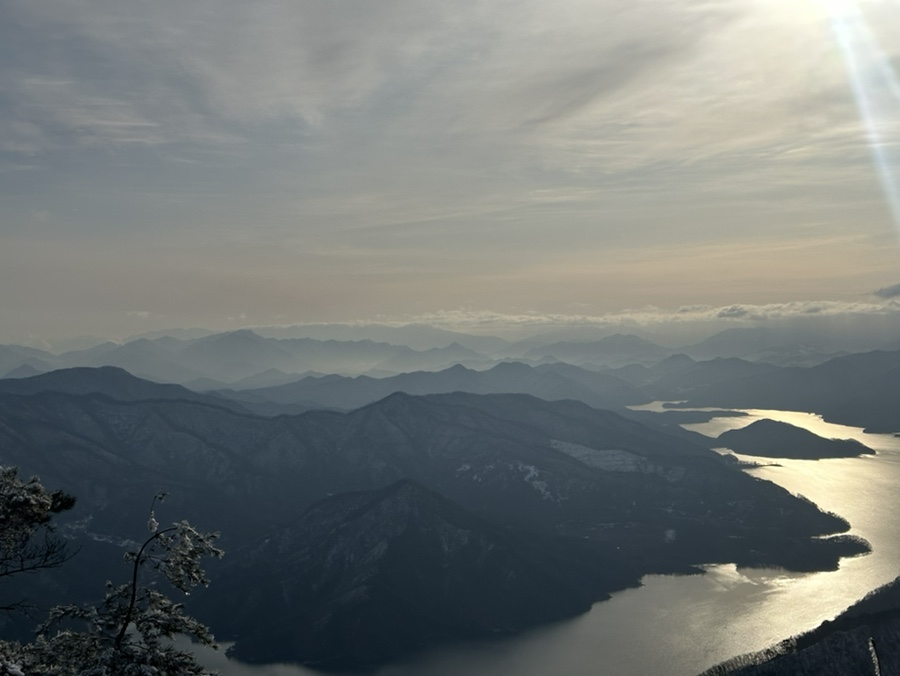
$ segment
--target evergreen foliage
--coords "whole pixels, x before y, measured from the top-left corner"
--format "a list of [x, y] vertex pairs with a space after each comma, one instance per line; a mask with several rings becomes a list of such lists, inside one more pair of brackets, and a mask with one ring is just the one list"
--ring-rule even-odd
[[[66, 542], [55, 534], [51, 520], [54, 515], [72, 508], [75, 503], [75, 498], [60, 491], [48, 492], [36, 476], [24, 481], [19, 478], [17, 469], [13, 467], [0, 467], [0, 581], [6, 581], [13, 576], [59, 566], [74, 555]], [[5, 601], [0, 610], [13, 610], [23, 605], [23, 599]]]
[[[126, 553], [124, 559], [131, 569], [130, 581], [117, 585], [107, 582], [105, 598], [100, 604], [83, 606], [65, 605], [52, 608], [47, 619], [38, 629], [36, 639], [28, 645], [0, 640], [0, 676], [23, 676], [30, 673], [51, 676], [130, 676], [209, 674], [190, 652], [177, 649], [171, 640], [177, 635], [185, 635], [201, 644], [215, 647], [213, 636], [204, 624], [185, 614], [183, 605], [172, 600], [154, 585], [162, 577], [178, 591], [186, 595], [196, 586], [209, 584], [200, 562], [206, 557], [222, 557], [223, 551], [215, 546], [216, 533], [201, 533], [185, 520], [160, 529], [152, 508], [166, 496], [161, 492], [154, 498], [147, 526], [150, 534], [137, 549]], [[74, 499], [62, 493], [47, 493], [36, 477], [22, 483], [15, 468], [0, 468], [0, 574], [6, 575], [59, 565], [70, 557], [65, 543], [54, 536], [50, 520], [52, 515], [72, 506]]]

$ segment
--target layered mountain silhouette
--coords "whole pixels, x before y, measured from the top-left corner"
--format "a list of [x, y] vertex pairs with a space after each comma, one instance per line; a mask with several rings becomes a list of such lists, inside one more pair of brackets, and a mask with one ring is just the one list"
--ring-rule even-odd
[[486, 360], [483, 355], [456, 343], [418, 351], [406, 346], [363, 340], [348, 341], [263, 337], [248, 329], [184, 339], [167, 336], [133, 339], [121, 345], [109, 342], [86, 349], [55, 355], [45, 351], [16, 346], [0, 346], [0, 374], [5, 374], [27, 364], [39, 372], [78, 366], [88, 367], [115, 366], [154, 381], [204, 386], [211, 389], [253, 378], [261, 379], [264, 372], [276, 371], [275, 379], [259, 384], [266, 385], [284, 382], [280, 374], [292, 374], [295, 378], [310, 371], [350, 374], [376, 372], [385, 375], [414, 370], [439, 370], [457, 363], [480, 363]]
[[519, 362], [504, 362], [484, 371], [477, 371], [459, 365], [437, 372], [422, 371], [381, 378], [362, 376], [352, 378], [338, 375], [312, 376], [278, 386], [237, 391], [231, 390], [215, 391], [218, 395], [241, 403], [260, 412], [296, 412], [280, 407], [301, 406], [349, 410], [366, 405], [396, 392], [412, 394], [436, 394], [460, 391], [478, 394], [509, 393], [523, 393], [549, 400], [574, 399], [601, 408], [617, 408], [651, 401], [638, 388], [609, 373], [596, 373], [566, 364], [548, 364], [533, 367]]
[[588, 364], [597, 367], [605, 366], [611, 368], [630, 364], [655, 363], [671, 355], [672, 350], [660, 346], [634, 335], [613, 334], [594, 342], [580, 342], [562, 341], [531, 348], [521, 356], [527, 359], [533, 360], [552, 359], [576, 365]]
[[693, 393], [725, 384], [737, 382], [750, 377], [759, 377], [778, 372], [780, 368], [767, 364], [760, 364], [736, 358], [716, 358], [706, 361], [696, 361], [685, 355], [674, 355], [651, 367], [633, 365], [610, 371], [613, 375], [637, 386], [650, 398], [656, 400], [675, 400], [687, 398]]
[[494, 336], [475, 336], [423, 326], [362, 326], [312, 325], [291, 327], [265, 327], [218, 333], [202, 330], [172, 330], [135, 337], [122, 344], [108, 342], [57, 354], [45, 350], [13, 345], [0, 346], [0, 375], [4, 376], [26, 365], [37, 372], [80, 366], [118, 366], [149, 380], [187, 384], [196, 389], [260, 387], [286, 383], [284, 376], [299, 376], [309, 372], [387, 376], [419, 370], [436, 371], [458, 364], [482, 370], [508, 359], [532, 364], [564, 362], [594, 370], [614, 369], [639, 365], [651, 367], [667, 357], [681, 353], [702, 360], [740, 357], [746, 361], [784, 366], [813, 366], [835, 355], [836, 348], [791, 342], [805, 336], [760, 329], [729, 329], [698, 344], [672, 349], [631, 334], [606, 335], [598, 339], [561, 339], [557, 337], [535, 337], [514, 344]]
[[822, 414], [826, 420], [864, 428], [873, 432], [900, 432], [900, 351], [876, 351], [839, 357], [810, 368], [770, 368], [748, 367], [746, 374], [709, 382], [692, 382], [688, 374], [679, 379], [680, 391], [676, 398], [685, 399], [688, 406], [713, 406], [733, 408], [756, 408], [809, 411]]
[[[162, 489], [170, 493], [166, 508], [206, 529], [221, 528], [233, 582], [243, 593], [229, 600], [233, 636], [253, 636], [261, 602], [277, 589], [316, 588], [272, 617], [288, 631], [329, 607], [343, 609], [316, 634], [324, 647], [344, 640], [348, 626], [391, 620], [400, 643], [379, 653], [361, 642], [355, 663], [360, 667], [425, 644], [503, 630], [512, 631], [577, 612], [613, 589], [637, 582], [645, 573], [683, 571], [702, 563], [781, 566], [797, 570], [834, 569], [841, 557], [866, 552], [864, 543], [845, 537], [819, 537], [847, 531], [849, 524], [770, 483], [749, 477], [708, 449], [619, 415], [574, 401], [546, 401], [527, 395], [454, 393], [416, 396], [398, 392], [350, 412], [319, 411], [268, 418], [234, 409], [235, 403], [137, 379], [115, 368], [70, 370], [3, 382], [0, 398], [0, 461], [79, 496], [67, 533], [109, 542], [125, 541], [145, 521], [149, 498]], [[284, 542], [289, 564], [278, 564], [263, 578], [254, 562], [266, 539]], [[236, 649], [256, 660], [283, 659], [284, 651], [271, 643], [248, 639]], [[498, 587], [475, 615], [459, 589]], [[327, 663], [333, 658], [294, 641], [290, 660]], [[578, 592], [567, 592], [561, 570], [578, 580], [589, 562], [595, 579]], [[448, 623], [426, 619], [430, 602], [447, 604]], [[407, 614], [379, 608], [386, 597], [410, 604]], [[342, 552], [348, 565], [327, 571], [317, 564]], [[431, 583], [448, 585], [446, 596], [421, 596]], [[441, 578], [444, 562], [458, 567], [460, 578]], [[377, 570], [356, 565], [377, 550]], [[498, 579], [520, 580], [531, 592], [511, 582], [506, 592]], [[561, 558], [571, 558], [573, 568], [553, 569]], [[372, 593], [368, 600], [351, 592], [364, 588]], [[96, 566], [80, 573], [110, 574]]]
[[5, 377], [23, 367], [28, 367], [39, 373], [55, 368], [56, 356], [46, 351], [15, 345], [0, 345], [0, 373]]
[[467, 349], [483, 354], [492, 354], [504, 349], [510, 345], [509, 341], [492, 335], [475, 335], [438, 328], [429, 325], [413, 323], [399, 326], [386, 324], [369, 323], [340, 324], [327, 323], [289, 326], [257, 327], [253, 331], [266, 338], [286, 339], [307, 338], [317, 340], [353, 341], [366, 340], [378, 343], [407, 346], [416, 351], [425, 351], [430, 349], [447, 347], [455, 343]]
[[3, 378], [8, 379], [14, 379], [31, 377], [43, 373], [44, 370], [37, 368], [29, 363], [24, 363], [3, 375]]

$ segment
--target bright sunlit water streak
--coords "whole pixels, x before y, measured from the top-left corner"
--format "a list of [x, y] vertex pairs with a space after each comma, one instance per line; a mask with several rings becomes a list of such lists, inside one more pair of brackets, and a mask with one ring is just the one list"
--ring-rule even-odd
[[[712, 436], [765, 417], [801, 426], [821, 436], [857, 439], [879, 452], [877, 456], [813, 461], [808, 460], [764, 459], [779, 464], [750, 470], [752, 474], [774, 482], [850, 520], [853, 532], [873, 544], [872, 554], [842, 561], [839, 571], [810, 574], [789, 573], [782, 570], [744, 570], [728, 564], [707, 567], [707, 574], [694, 576], [646, 576], [641, 587], [616, 593], [611, 600], [599, 603], [586, 615], [504, 641], [456, 646], [431, 652], [406, 664], [382, 669], [381, 676], [521, 675], [622, 676], [655, 673], [688, 676], [731, 657], [770, 646], [784, 638], [820, 625], [875, 588], [900, 576], [900, 538], [897, 533], [896, 515], [900, 510], [900, 438], [885, 434], [866, 434], [860, 429], [825, 422], [818, 416], [805, 412], [751, 410], [743, 417], [724, 417], [687, 428]], [[219, 655], [213, 665], [227, 676], [307, 676], [318, 673], [301, 667], [282, 666], [253, 667], [228, 661]], [[663, 410], [659, 404], [643, 408]]]
[[[866, 133], [873, 162], [894, 222], [895, 230], [900, 237], [900, 174], [889, 152], [891, 139], [884, 139], [881, 130], [897, 118], [897, 103], [900, 99], [900, 87], [894, 69], [867, 25], [861, 10], [853, 3], [831, 1], [827, 3], [832, 29], [844, 60], [857, 108]], [[895, 102], [880, 103], [887, 93], [891, 94]]]

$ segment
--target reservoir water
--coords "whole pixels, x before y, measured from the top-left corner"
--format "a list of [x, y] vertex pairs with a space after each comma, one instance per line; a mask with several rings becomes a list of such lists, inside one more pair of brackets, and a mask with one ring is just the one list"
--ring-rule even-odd
[[[900, 438], [883, 434], [867, 434], [857, 428], [826, 423], [814, 414], [784, 411], [746, 410], [747, 417], [724, 417], [684, 427], [714, 437], [725, 431], [765, 418], [791, 423], [827, 438], [855, 438], [877, 451], [877, 456], [813, 461], [761, 459], [779, 464], [746, 470], [814, 501], [820, 508], [840, 514], [852, 524], [851, 533], [867, 539], [874, 549], [871, 554], [842, 561], [839, 571], [799, 575], [779, 570], [740, 570], [732, 565], [709, 566], [703, 576], [646, 576], [641, 587], [620, 592], [580, 617], [502, 641], [454, 646], [428, 653], [405, 664], [388, 667], [378, 672], [382, 676], [514, 675], [529, 676], [563, 675], [580, 676], [647, 674], [692, 675], [733, 656], [763, 648], [830, 619], [871, 590], [900, 576]], [[311, 676], [320, 672], [287, 665], [251, 667], [214, 655], [208, 664], [228, 676]]]

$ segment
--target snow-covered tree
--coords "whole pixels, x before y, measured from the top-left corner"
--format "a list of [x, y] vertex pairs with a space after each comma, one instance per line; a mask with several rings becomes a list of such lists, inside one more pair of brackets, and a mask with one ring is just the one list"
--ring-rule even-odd
[[[72, 508], [76, 502], [73, 497], [61, 491], [47, 491], [36, 476], [24, 481], [18, 477], [17, 467], [0, 467], [0, 581], [6, 581], [13, 576], [59, 566], [70, 558], [73, 553], [64, 540], [56, 535], [51, 520], [54, 515]], [[4, 599], [0, 603], [0, 610], [11, 610], [23, 604], [24, 599]]]
[[223, 552], [214, 545], [218, 533], [201, 533], [184, 520], [161, 529], [152, 510], [156, 502], [164, 499], [165, 493], [154, 498], [148, 522], [149, 535], [138, 549], [126, 553], [125, 561], [130, 567], [130, 580], [118, 586], [108, 582], [104, 600], [101, 604], [84, 606], [58, 606], [51, 610], [47, 621], [40, 626], [36, 640], [29, 644], [0, 642], [0, 676], [18, 676], [22, 674], [39, 674], [49, 676], [131, 676], [198, 674], [210, 673], [198, 663], [192, 653], [175, 648], [171, 640], [177, 635], [185, 635], [204, 645], [215, 646], [212, 634], [204, 624], [185, 614], [183, 604], [174, 601], [154, 586], [161, 577], [186, 596], [196, 586], [209, 584], [200, 561], [207, 556], [221, 557]]

